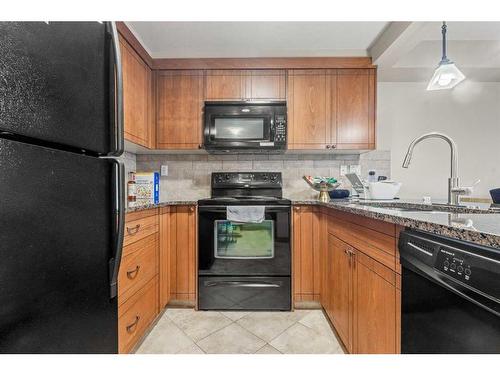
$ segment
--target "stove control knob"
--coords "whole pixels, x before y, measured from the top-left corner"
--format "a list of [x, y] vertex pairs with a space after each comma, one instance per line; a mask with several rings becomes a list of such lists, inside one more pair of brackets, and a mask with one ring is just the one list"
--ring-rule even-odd
[[230, 175], [228, 174], [225, 175], [225, 179], [227, 182], [230, 178]]
[[266, 174], [263, 174], [262, 176], [262, 180], [267, 181], [269, 178], [270, 177]]
[[457, 266], [455, 263], [452, 263], [450, 267], [451, 270], [455, 270]]
[[457, 273], [462, 273], [464, 269], [463, 268], [462, 266], [458, 266], [457, 271], [459, 272]]
[[444, 261], [443, 265], [445, 268], [449, 267], [449, 262], [448, 261]]
[[470, 274], [471, 276], [471, 271], [468, 267], [466, 270], [465, 268], [465, 275], [469, 276]]

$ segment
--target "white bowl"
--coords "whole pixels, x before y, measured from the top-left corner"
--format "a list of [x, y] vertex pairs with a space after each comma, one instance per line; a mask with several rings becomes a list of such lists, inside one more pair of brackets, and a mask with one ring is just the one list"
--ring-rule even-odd
[[401, 188], [402, 184], [398, 182], [388, 181], [381, 181], [379, 182], [370, 182], [366, 188], [365, 186], [365, 195], [368, 199], [379, 200], [390, 200], [395, 198]]

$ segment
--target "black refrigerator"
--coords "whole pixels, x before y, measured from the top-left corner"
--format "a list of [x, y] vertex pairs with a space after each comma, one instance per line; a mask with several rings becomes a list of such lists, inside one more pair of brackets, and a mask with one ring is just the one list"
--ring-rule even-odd
[[123, 153], [123, 122], [121, 69], [118, 36], [115, 24], [110, 22], [0, 22], [0, 353], [118, 353], [117, 302], [117, 280], [123, 240], [124, 205], [124, 165], [115, 158]]

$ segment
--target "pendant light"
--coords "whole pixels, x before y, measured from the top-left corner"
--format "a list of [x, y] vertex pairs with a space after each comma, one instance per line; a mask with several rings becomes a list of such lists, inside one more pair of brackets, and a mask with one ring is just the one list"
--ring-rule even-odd
[[446, 22], [443, 22], [442, 29], [442, 58], [431, 79], [427, 87], [427, 90], [435, 90], [450, 89], [454, 87], [458, 84], [465, 79], [465, 75], [460, 71], [452, 61], [447, 58], [446, 53], [446, 35], [447, 27]]

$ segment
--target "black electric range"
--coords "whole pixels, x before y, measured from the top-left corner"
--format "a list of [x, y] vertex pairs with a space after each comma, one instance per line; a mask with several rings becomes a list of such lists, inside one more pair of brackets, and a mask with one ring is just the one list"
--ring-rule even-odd
[[[290, 231], [291, 201], [282, 197], [282, 177], [280, 172], [228, 172], [226, 173], [213, 173], [211, 179], [211, 198], [198, 200], [199, 226], [198, 241], [199, 245], [198, 264], [198, 308], [206, 310], [291, 310], [291, 262]], [[227, 206], [265, 206], [263, 221], [258, 223], [248, 222], [235, 222], [227, 220]]]

